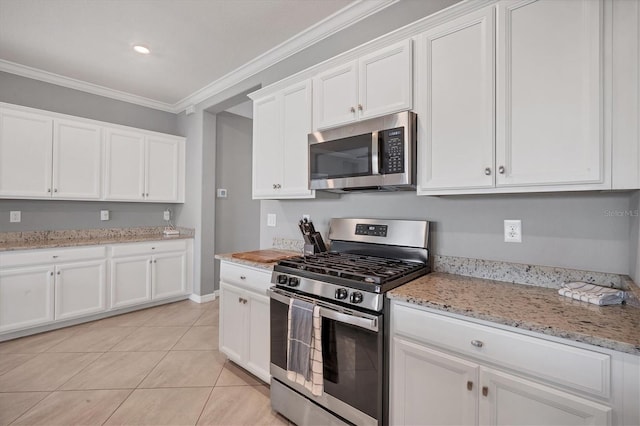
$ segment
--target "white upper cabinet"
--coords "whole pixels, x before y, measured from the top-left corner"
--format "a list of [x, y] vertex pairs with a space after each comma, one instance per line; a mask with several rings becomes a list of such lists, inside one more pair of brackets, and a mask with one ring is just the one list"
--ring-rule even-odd
[[182, 201], [181, 196], [184, 183], [184, 139], [177, 137], [165, 137], [114, 128], [107, 128], [105, 132], [106, 136], [105, 181], [105, 199], [119, 201], [178, 202]]
[[419, 129], [418, 195], [500, 192], [562, 191], [611, 188], [611, 140], [604, 132], [605, 81], [602, 70], [604, 66], [604, 9], [602, 0], [507, 0], [437, 26], [418, 37], [417, 86]]
[[314, 129], [323, 129], [412, 108], [412, 60], [411, 39], [392, 45], [348, 63], [323, 72], [313, 78]]
[[132, 201], [167, 202], [184, 202], [185, 166], [185, 138], [119, 126], [30, 108], [0, 103], [0, 198], [18, 198]]
[[418, 191], [453, 188], [481, 188], [494, 186], [494, 66], [495, 62], [494, 55], [494, 8], [490, 7], [438, 26], [420, 36], [417, 45], [417, 75], [422, 83], [418, 90], [419, 126], [418, 133], [421, 137], [421, 145], [419, 150]]
[[315, 191], [308, 190], [308, 134], [311, 130], [311, 81], [305, 81], [254, 101], [253, 132], [253, 199], [310, 198], [315, 197]]
[[0, 197], [51, 197], [53, 121], [51, 117], [34, 113], [1, 107], [0, 112]]
[[497, 144], [497, 185], [519, 185], [598, 184], [605, 182], [604, 170], [603, 103], [602, 85], [603, 45], [603, 2], [596, 0], [527, 0], [498, 3]]
[[69, 120], [55, 119], [54, 123], [53, 138], [53, 197], [69, 199], [99, 199], [101, 195], [102, 157], [102, 136], [100, 127], [92, 124]]

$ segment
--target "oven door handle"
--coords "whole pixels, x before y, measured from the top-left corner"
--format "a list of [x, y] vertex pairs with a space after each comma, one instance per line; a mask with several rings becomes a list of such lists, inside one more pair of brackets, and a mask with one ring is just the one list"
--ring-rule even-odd
[[[379, 332], [378, 322], [378, 318], [367, 318], [346, 313], [341, 312], [337, 310], [331, 309], [323, 306], [319, 306], [320, 310], [320, 316], [325, 318], [334, 320], [343, 323], [359, 327], [376, 332]], [[284, 295], [277, 291], [270, 289], [267, 292], [270, 298], [274, 299], [289, 306], [291, 299], [297, 299], [309, 302], [310, 303], [317, 304], [308, 298], [297, 297], [292, 295]]]

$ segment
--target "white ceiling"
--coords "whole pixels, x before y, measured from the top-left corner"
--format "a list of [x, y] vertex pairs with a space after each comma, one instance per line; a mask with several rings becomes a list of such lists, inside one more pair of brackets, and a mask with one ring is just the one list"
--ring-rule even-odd
[[[223, 80], [248, 76], [385, 7], [398, 0], [0, 0], [0, 71], [6, 71], [164, 110], [176, 112], [211, 95]], [[150, 47], [152, 53], [146, 56], [135, 53], [131, 47], [139, 42]]]

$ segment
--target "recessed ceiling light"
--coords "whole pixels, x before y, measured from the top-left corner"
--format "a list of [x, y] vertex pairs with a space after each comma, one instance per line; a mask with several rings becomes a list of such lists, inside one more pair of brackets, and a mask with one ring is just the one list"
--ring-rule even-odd
[[147, 47], [143, 45], [134, 45], [133, 48], [135, 51], [141, 54], [145, 54], [145, 55], [150, 53], [150, 49]]

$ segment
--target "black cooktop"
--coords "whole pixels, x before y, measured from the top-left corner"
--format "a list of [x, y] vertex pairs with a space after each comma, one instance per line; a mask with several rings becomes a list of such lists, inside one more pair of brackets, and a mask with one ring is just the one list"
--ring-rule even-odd
[[406, 283], [406, 278], [425, 274], [429, 271], [424, 263], [349, 253], [327, 252], [308, 256], [300, 256], [279, 261], [275, 268], [276, 271], [286, 272], [321, 280], [325, 279], [333, 283], [337, 277], [342, 285], [346, 285], [350, 282], [361, 284], [353, 287], [362, 287], [362, 284], [370, 284], [382, 291], [387, 291], [390, 286], [401, 281]]

